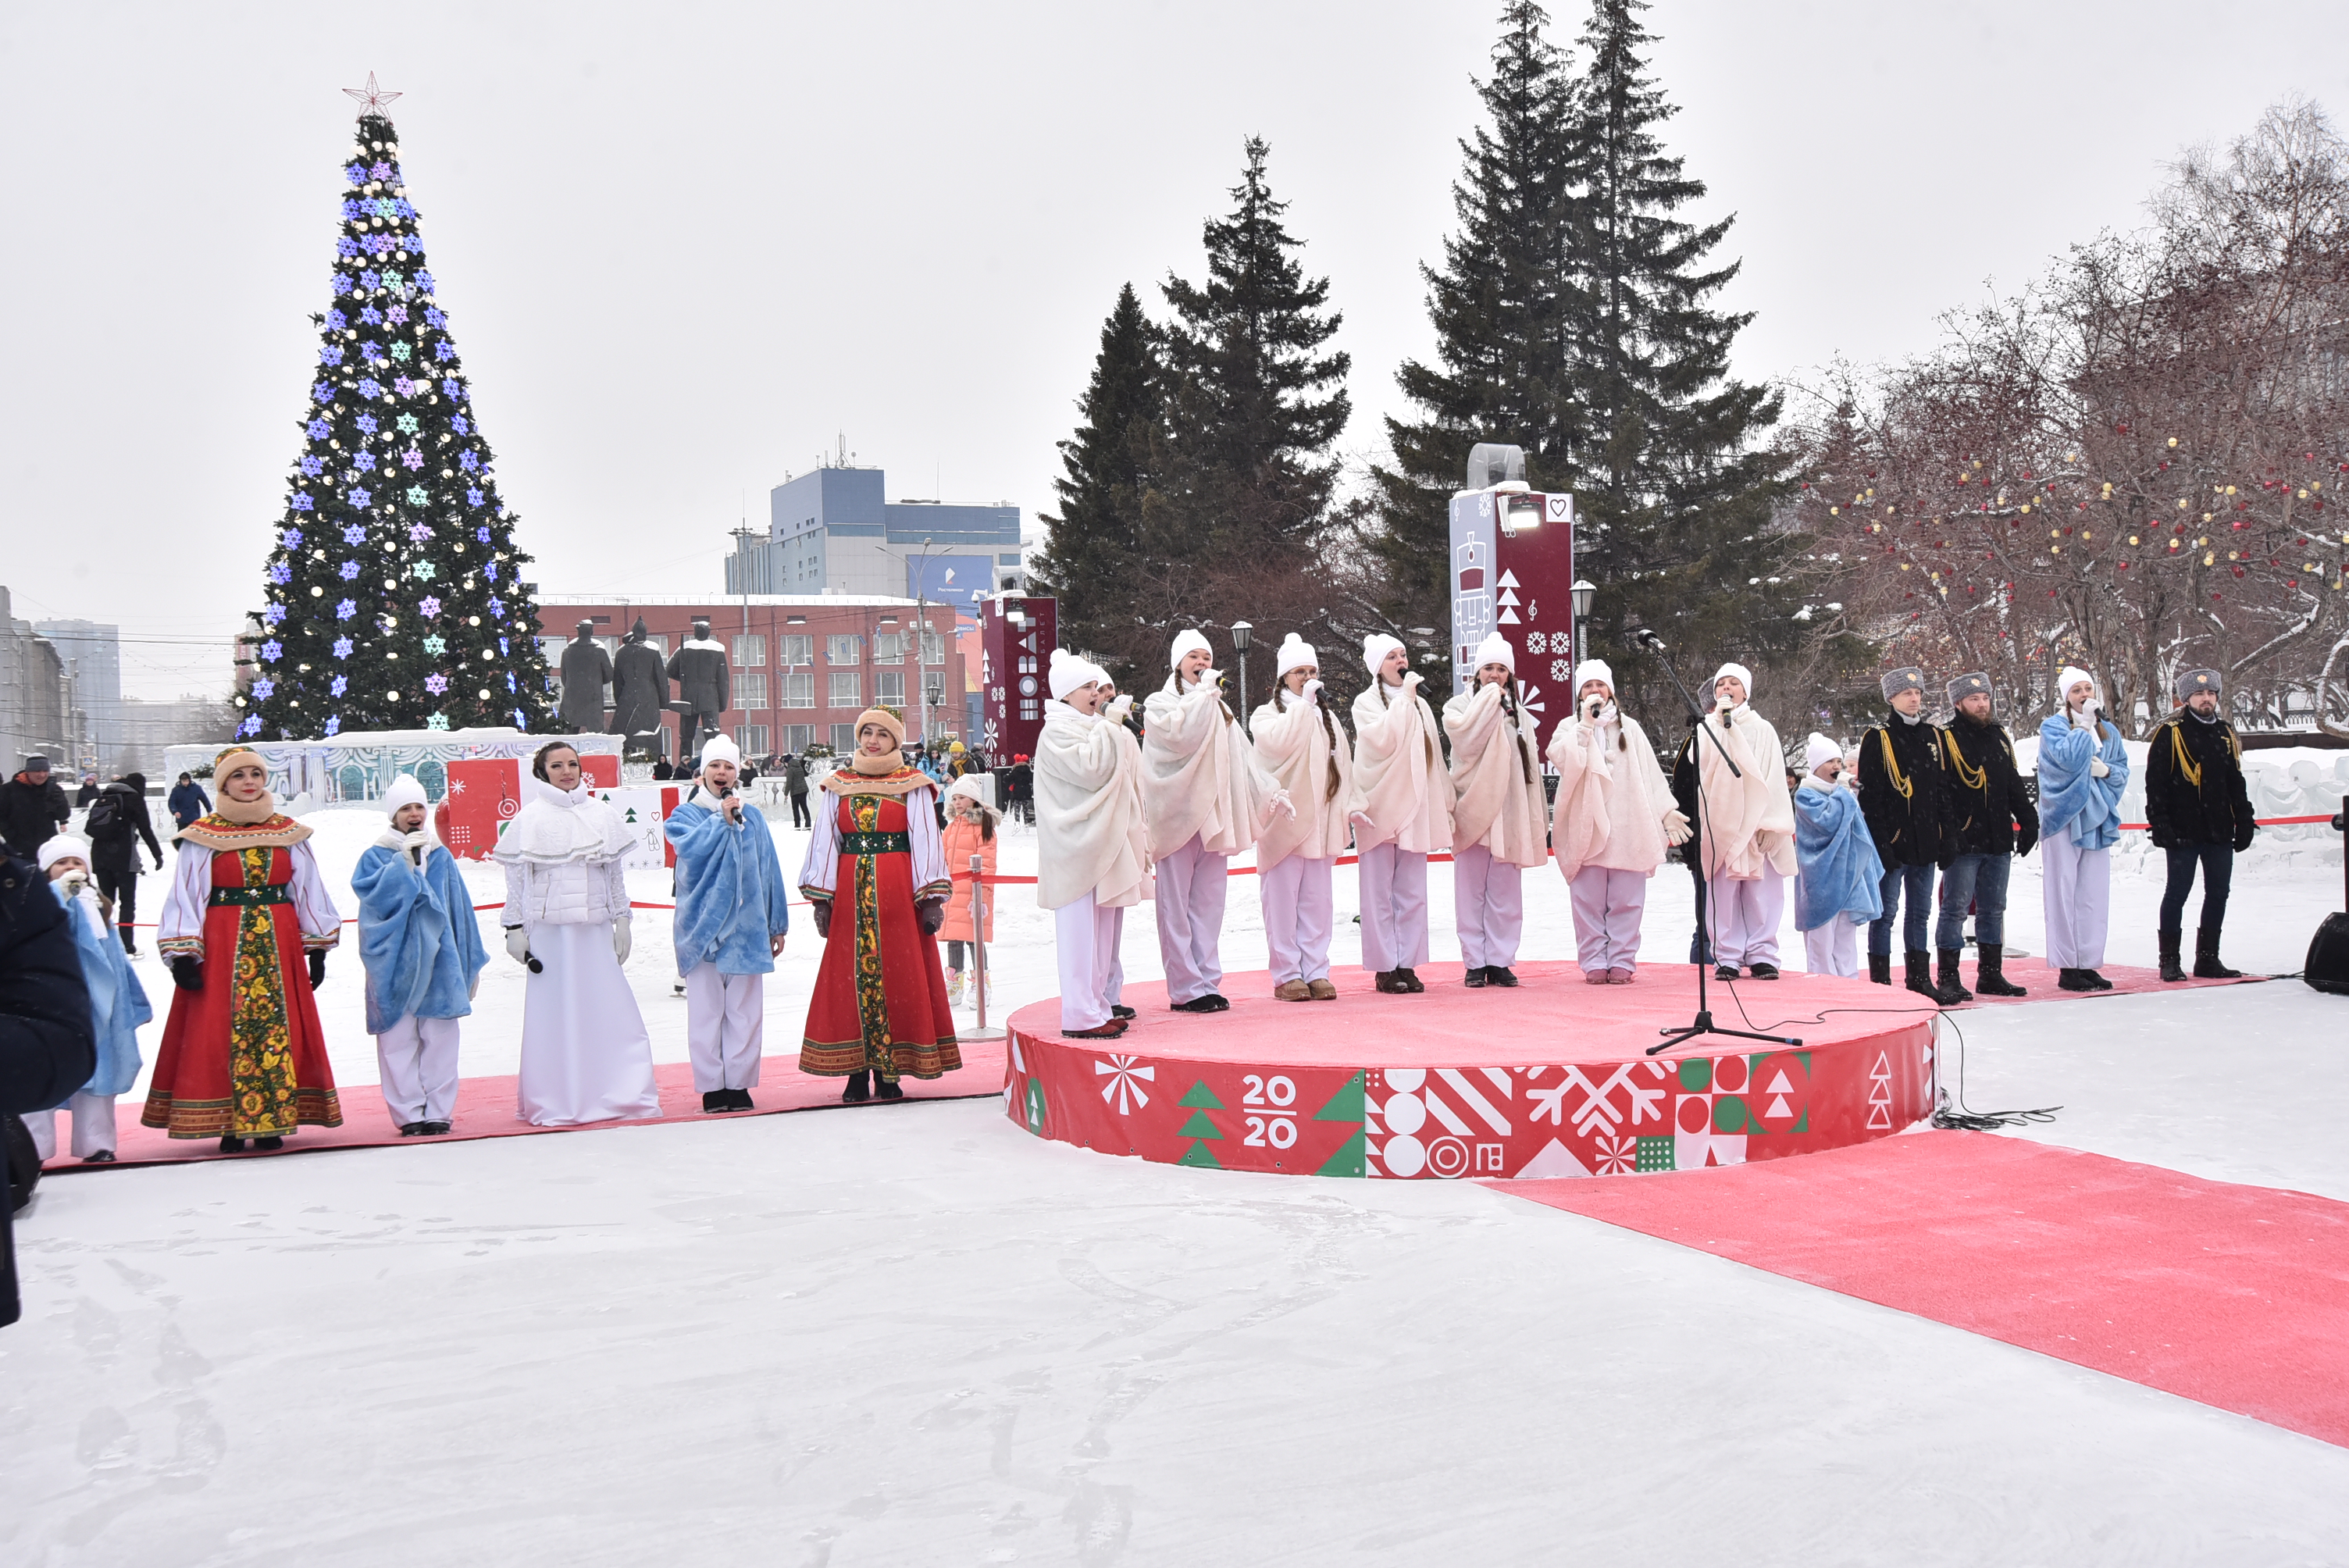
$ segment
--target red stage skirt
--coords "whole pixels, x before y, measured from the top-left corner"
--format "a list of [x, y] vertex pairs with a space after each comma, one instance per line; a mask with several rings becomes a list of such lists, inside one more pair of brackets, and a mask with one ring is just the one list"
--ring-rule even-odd
[[962, 1066], [936, 939], [920, 929], [916, 912], [905, 804], [898, 798], [865, 794], [837, 797], [834, 808], [843, 849], [834, 882], [828, 936], [807, 1017], [800, 1062], [802, 1072], [836, 1077], [873, 1068], [884, 1078], [936, 1078]]
[[[302, 1125], [339, 1126], [342, 1119], [308, 975], [302, 932], [291, 903], [213, 903], [205, 911], [202, 989], [175, 989], [141, 1122], [178, 1139], [284, 1136]], [[254, 899], [287, 892], [292, 878], [291, 856], [283, 847], [212, 852], [212, 889]]]

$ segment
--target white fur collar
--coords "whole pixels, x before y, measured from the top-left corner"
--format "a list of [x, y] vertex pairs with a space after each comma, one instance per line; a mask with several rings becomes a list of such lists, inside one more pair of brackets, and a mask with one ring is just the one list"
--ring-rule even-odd
[[[407, 851], [406, 838], [394, 828], [388, 827], [373, 842], [377, 845], [404, 855]], [[446, 852], [437, 837], [431, 817], [428, 814], [422, 830], [427, 839], [425, 858], [428, 861], [435, 851]]]
[[711, 651], [722, 654], [726, 652], [724, 645], [713, 639], [700, 639], [688, 638], [680, 644], [680, 651], [688, 650]]

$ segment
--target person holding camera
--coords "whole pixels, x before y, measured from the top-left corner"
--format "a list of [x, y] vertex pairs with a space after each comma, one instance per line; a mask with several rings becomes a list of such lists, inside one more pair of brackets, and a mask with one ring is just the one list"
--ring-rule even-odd
[[2060, 709], [2042, 722], [2037, 766], [2048, 964], [2059, 970], [2058, 988], [2074, 992], [2108, 991], [2113, 985], [2097, 972], [2104, 957], [2109, 921], [2110, 851], [2119, 839], [2120, 804], [2130, 766], [2118, 729], [2104, 717], [2096, 683], [2085, 671], [2067, 665], [2059, 676]]
[[1635, 976], [1647, 884], [1671, 848], [1688, 841], [1692, 830], [1674, 800], [1649, 738], [1640, 726], [1618, 709], [1611, 668], [1602, 661], [1588, 660], [1575, 669], [1576, 722], [1557, 727], [1547, 755], [1559, 777], [1550, 834], [1559, 870], [1568, 883], [1580, 966], [1588, 984], [1631, 984]]
[[705, 1113], [754, 1109], [749, 1090], [759, 1084], [763, 1035], [763, 982], [782, 950], [789, 926], [787, 889], [768, 825], [759, 809], [745, 802], [737, 789], [739, 750], [722, 735], [704, 742], [697, 781], [664, 822], [664, 832], [675, 853], [676, 901], [673, 933], [678, 973], [687, 985], [688, 1051]]
[[431, 828], [425, 789], [412, 775], [401, 774], [384, 791], [387, 828], [361, 855], [352, 873], [352, 888], [360, 903], [357, 928], [366, 984], [367, 1026], [378, 1044], [380, 1089], [394, 1123], [407, 1138], [450, 1133], [460, 1078], [460, 1020], [469, 1016], [487, 955], [468, 888], [456, 863]]

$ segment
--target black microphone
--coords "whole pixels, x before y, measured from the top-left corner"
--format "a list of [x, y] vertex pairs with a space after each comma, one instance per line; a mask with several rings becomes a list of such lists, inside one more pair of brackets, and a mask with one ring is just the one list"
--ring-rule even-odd
[[1661, 653], [1664, 645], [1661, 638], [1651, 629], [1640, 628], [1632, 633], [1634, 642]]

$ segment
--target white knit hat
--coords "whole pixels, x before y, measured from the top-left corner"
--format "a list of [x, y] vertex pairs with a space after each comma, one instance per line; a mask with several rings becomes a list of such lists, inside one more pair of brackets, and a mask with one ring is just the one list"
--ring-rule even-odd
[[1398, 639], [1390, 634], [1374, 633], [1365, 635], [1362, 642], [1363, 660], [1367, 671], [1375, 677], [1379, 676], [1381, 666], [1392, 653], [1404, 651], [1404, 645]]
[[1051, 652], [1048, 677], [1049, 687], [1053, 699], [1063, 700], [1073, 691], [1083, 686], [1102, 684], [1108, 680], [1106, 672], [1091, 661], [1060, 647]]
[[1578, 697], [1589, 681], [1596, 679], [1604, 683], [1611, 696], [1615, 690], [1615, 681], [1610, 666], [1604, 661], [1590, 658], [1578, 665], [1573, 672], [1572, 693]]
[[992, 810], [991, 796], [994, 780], [992, 774], [968, 772], [955, 779], [947, 790], [946, 799], [949, 800], [957, 797], [966, 797]]
[[1751, 701], [1754, 696], [1754, 682], [1750, 670], [1740, 663], [1729, 662], [1721, 666], [1712, 682], [1716, 687], [1721, 678], [1733, 676], [1739, 680], [1744, 689], [1747, 701]]
[[1488, 634], [1478, 645], [1473, 657], [1472, 670], [1478, 669], [1487, 664], [1500, 664], [1515, 674], [1513, 648], [1506, 639], [1497, 631]]
[[2060, 705], [2068, 707], [2071, 688], [2076, 684], [2085, 682], [2100, 694], [2100, 688], [2091, 674], [2075, 666], [2066, 666], [2062, 669], [2057, 680], [2056, 694]]
[[51, 869], [57, 860], [70, 856], [81, 859], [87, 864], [90, 861], [91, 851], [89, 843], [78, 835], [59, 832], [43, 842], [37, 852], [38, 868], [45, 872]]
[[740, 749], [730, 738], [723, 735], [716, 735], [703, 741], [700, 751], [699, 762], [704, 768], [712, 762], [722, 761], [730, 763], [740, 769], [742, 761]]
[[1287, 635], [1278, 650], [1276, 678], [1284, 677], [1289, 671], [1301, 667], [1319, 667], [1318, 655], [1312, 645], [1305, 643], [1293, 632]]
[[1824, 764], [1831, 760], [1840, 760], [1843, 755], [1842, 749], [1837, 743], [1819, 733], [1814, 731], [1808, 738], [1806, 749], [1806, 767], [1811, 773], [1817, 774]]
[[395, 816], [403, 808], [409, 805], [429, 805], [428, 796], [422, 785], [412, 775], [403, 773], [396, 778], [385, 790], [380, 802], [388, 817]]
[[1212, 656], [1212, 645], [1200, 631], [1194, 629], [1185, 629], [1174, 636], [1170, 652], [1170, 667], [1179, 667], [1185, 655], [1194, 651], [1206, 652]]

